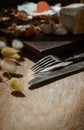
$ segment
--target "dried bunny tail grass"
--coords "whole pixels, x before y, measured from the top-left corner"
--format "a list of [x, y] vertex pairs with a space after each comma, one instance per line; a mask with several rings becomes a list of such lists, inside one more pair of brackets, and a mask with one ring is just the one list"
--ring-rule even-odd
[[10, 73], [14, 73], [16, 70], [16, 63], [12, 61], [7, 59], [3, 59], [0, 64], [2, 69], [2, 70], [6, 71]]
[[20, 49], [19, 50], [23, 48], [24, 46], [23, 42], [21, 40], [15, 39], [12, 41], [12, 47], [16, 49]]
[[19, 79], [15, 77], [11, 78], [9, 81], [10, 87], [16, 91], [23, 91], [24, 90], [22, 85]]
[[21, 65], [20, 61], [18, 61], [18, 60], [11, 57], [10, 58], [6, 58], [4, 59], [8, 59], [8, 60], [13, 62], [17, 65]]
[[3, 59], [0, 59], [0, 64], [2, 60]]
[[20, 50], [15, 49], [11, 47], [6, 47], [2, 48], [2, 51], [1, 52], [4, 57], [10, 57], [15, 54], [20, 52]]
[[7, 41], [6, 38], [2, 37], [0, 37], [0, 50], [4, 47], [8, 46], [7, 45]]
[[6, 47], [7, 44], [3, 41], [0, 40], [0, 50], [5, 47]]
[[11, 58], [18, 60], [21, 58], [19, 54], [15, 53], [17, 54], [12, 55]]

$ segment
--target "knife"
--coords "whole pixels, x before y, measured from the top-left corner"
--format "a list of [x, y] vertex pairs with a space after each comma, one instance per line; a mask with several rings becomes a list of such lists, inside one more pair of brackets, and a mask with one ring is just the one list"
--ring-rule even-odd
[[82, 61], [80, 62], [74, 63], [66, 66], [58, 70], [44, 72], [40, 75], [34, 78], [28, 82], [30, 86], [32, 86], [45, 81], [55, 78], [58, 78], [65, 75], [77, 72], [77, 71], [82, 70], [84, 69], [84, 61]]

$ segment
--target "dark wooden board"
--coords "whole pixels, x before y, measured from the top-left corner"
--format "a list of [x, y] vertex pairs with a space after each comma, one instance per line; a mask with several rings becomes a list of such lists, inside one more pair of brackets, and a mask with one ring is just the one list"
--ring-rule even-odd
[[84, 35], [77, 35], [69, 34], [65, 36], [61, 36], [51, 35], [52, 34], [48, 35], [41, 35], [43, 34], [32, 37], [28, 39], [23, 40], [25, 45], [28, 50], [33, 52], [36, 56], [40, 57], [50, 54], [54, 54], [59, 55], [68, 54], [79, 51], [80, 50], [84, 48]]

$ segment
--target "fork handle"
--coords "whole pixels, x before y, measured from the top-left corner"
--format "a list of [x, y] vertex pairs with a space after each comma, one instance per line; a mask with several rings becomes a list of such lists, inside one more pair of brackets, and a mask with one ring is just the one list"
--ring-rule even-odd
[[66, 59], [64, 60], [67, 61], [78, 61], [84, 58], [84, 52], [73, 56]]

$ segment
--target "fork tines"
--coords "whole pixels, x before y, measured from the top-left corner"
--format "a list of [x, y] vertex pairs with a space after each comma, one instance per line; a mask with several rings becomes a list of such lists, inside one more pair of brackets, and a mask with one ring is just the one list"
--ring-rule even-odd
[[45, 69], [45, 68], [50, 66], [54, 64], [59, 62], [61, 60], [57, 57], [52, 56], [54, 55], [50, 55], [46, 56], [40, 60], [36, 63], [35, 64], [31, 69], [34, 73], [37, 73], [42, 70]]

